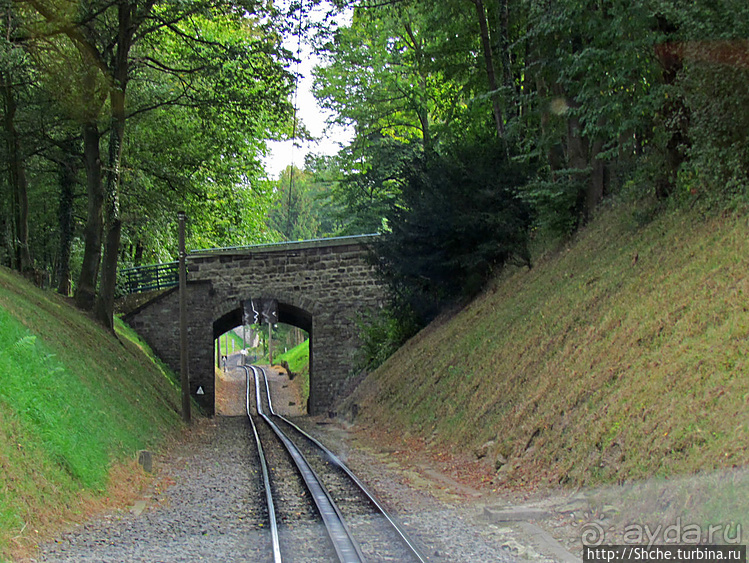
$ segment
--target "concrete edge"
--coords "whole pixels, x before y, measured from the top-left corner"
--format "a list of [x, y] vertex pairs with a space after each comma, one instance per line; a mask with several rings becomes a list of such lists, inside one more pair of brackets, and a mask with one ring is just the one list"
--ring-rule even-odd
[[528, 507], [511, 507], [497, 508], [485, 506], [482, 513], [482, 518], [495, 524], [507, 524], [519, 527], [524, 535], [542, 552], [553, 557], [562, 563], [583, 563], [581, 559], [570, 552], [548, 532], [531, 521], [543, 520], [552, 516], [552, 512], [546, 508]]
[[520, 521], [516, 523], [521, 527], [525, 534], [535, 541], [542, 545], [551, 553], [561, 561], [565, 563], [582, 563], [582, 560], [571, 553], [559, 542], [555, 539], [547, 532], [535, 524], [527, 521]]

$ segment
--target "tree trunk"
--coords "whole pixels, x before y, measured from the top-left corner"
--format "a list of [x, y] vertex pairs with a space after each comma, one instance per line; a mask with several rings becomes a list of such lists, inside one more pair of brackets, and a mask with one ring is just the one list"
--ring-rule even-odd
[[425, 57], [421, 41], [417, 33], [415, 33], [411, 24], [406, 21], [404, 28], [413, 46], [414, 56], [416, 63], [419, 76], [419, 82], [423, 96], [420, 99], [416, 111], [421, 127], [423, 147], [426, 154], [431, 154], [433, 146], [428, 107], [427, 80], [428, 74], [424, 69], [424, 65]]
[[582, 129], [579, 120], [576, 116], [568, 117], [567, 124], [567, 133], [566, 137], [567, 158], [568, 168], [572, 170], [570, 174], [578, 187], [576, 206], [578, 213], [582, 215], [582, 221], [587, 220], [586, 209], [587, 188], [590, 178], [588, 168], [588, 141], [582, 134]]
[[[499, 30], [497, 43], [498, 51], [502, 67], [503, 84], [507, 92], [512, 92], [516, 97], [518, 93], [515, 87], [512, 70], [512, 59], [510, 49], [509, 0], [499, 0], [497, 7], [498, 28]], [[517, 113], [518, 106], [513, 104], [513, 107]]]
[[85, 243], [83, 261], [75, 295], [76, 306], [85, 310], [92, 310], [95, 301], [101, 255], [102, 231], [104, 196], [101, 171], [100, 137], [97, 125], [95, 121], [83, 124], [84, 157], [87, 181], [88, 208], [87, 213], [87, 221], [84, 231], [84, 239]]
[[143, 260], [144, 248], [143, 243], [140, 239], [136, 242], [135, 249], [133, 259], [133, 264], [137, 267], [143, 265]]
[[[668, 139], [664, 148], [666, 169], [656, 183], [656, 196], [660, 199], [665, 199], [672, 193], [676, 185], [679, 169], [686, 159], [687, 149], [690, 143], [688, 133], [690, 117], [688, 108], [681, 91], [674, 89], [664, 103], [660, 112], [660, 125], [665, 129]], [[682, 54], [676, 49], [670, 49], [668, 43], [664, 43], [655, 47], [655, 53], [662, 67], [662, 82], [669, 86], [674, 86], [683, 68]], [[668, 37], [678, 34], [678, 27], [663, 16], [659, 14], [656, 18], [658, 32]]]
[[120, 169], [125, 120], [124, 109], [124, 92], [119, 88], [114, 87], [111, 94], [112, 118], [108, 162], [109, 162], [106, 189], [105, 221], [106, 229], [106, 235], [102, 268], [101, 284], [95, 306], [95, 313], [97, 320], [109, 329], [113, 331], [113, 323], [114, 301], [116, 290], [116, 279], [122, 223], [120, 215], [119, 198]]
[[129, 2], [120, 0], [118, 4], [118, 32], [117, 49], [112, 68], [112, 83], [110, 87], [111, 130], [109, 148], [106, 196], [106, 235], [101, 285], [95, 308], [96, 319], [110, 330], [114, 329], [113, 317], [116, 288], [116, 280], [122, 224], [119, 205], [119, 191], [121, 179], [121, 162], [126, 120], [125, 107], [126, 91], [129, 75], [128, 58], [135, 30], [132, 20], [133, 15]]
[[119, 216], [119, 207], [118, 194], [114, 193], [107, 198], [107, 228], [102, 266], [101, 286], [96, 300], [95, 313], [97, 320], [109, 330], [114, 330], [113, 314], [116, 289], [116, 278], [122, 222]]
[[596, 157], [602, 150], [604, 143], [601, 139], [594, 140], [592, 144], [582, 134], [582, 129], [578, 117], [569, 117], [568, 122], [567, 137], [568, 159], [569, 167], [580, 171], [578, 176], [582, 182], [579, 200], [581, 207], [583, 221], [588, 222], [594, 209], [602, 200], [605, 190], [605, 163]]
[[[562, 145], [561, 141], [548, 147], [546, 153], [546, 157], [550, 169], [552, 181], [557, 181], [557, 171], [565, 168], [563, 162], [565, 157], [563, 153]], [[545, 99], [549, 97], [549, 89], [543, 76], [539, 74], [535, 75], [536, 89], [539, 99]], [[540, 120], [541, 137], [545, 139], [550, 128], [551, 119], [549, 109], [541, 111]]]
[[590, 158], [591, 174], [586, 195], [586, 201], [585, 212], [586, 220], [590, 218], [594, 209], [602, 200], [605, 193], [605, 164], [603, 160], [596, 158], [601, 151], [604, 145], [603, 140], [598, 139], [592, 143]]
[[72, 155], [64, 155], [62, 160], [59, 164], [60, 181], [59, 224], [60, 239], [59, 258], [57, 269], [57, 288], [59, 293], [66, 296], [70, 295], [72, 288], [70, 265], [71, 246], [74, 232], [73, 216], [74, 189], [77, 182], [77, 168]]
[[10, 268], [13, 268], [13, 260], [12, 256], [13, 252], [12, 243], [12, 233], [11, 235], [12, 227], [11, 222], [4, 217], [0, 215], [0, 236], [2, 239], [2, 245], [4, 248], [4, 252], [0, 252], [0, 264]]
[[66, 296], [70, 295], [72, 288], [70, 265], [71, 246], [73, 235], [73, 208], [75, 177], [73, 170], [68, 165], [62, 164], [61, 169], [60, 186], [59, 225], [60, 237], [59, 260], [57, 271], [57, 288], [59, 293]]
[[216, 366], [217, 368], [221, 368], [221, 335], [219, 335], [219, 337], [215, 340], [216, 344]]
[[487, 75], [495, 122], [497, 133], [500, 138], [504, 137], [504, 121], [499, 98], [497, 92], [498, 88], [493, 58], [486, 13], [483, 2], [483, 0], [472, 0], [476, 10], [480, 31], [483, 54]]
[[32, 263], [29, 248], [29, 231], [28, 220], [29, 214], [28, 187], [21, 147], [19, 134], [15, 126], [15, 119], [17, 108], [11, 77], [4, 71], [0, 76], [2, 87], [4, 106], [4, 121], [8, 158], [9, 183], [13, 194], [14, 210], [14, 242], [13, 247], [15, 258], [15, 265], [19, 272], [25, 273], [32, 268]]

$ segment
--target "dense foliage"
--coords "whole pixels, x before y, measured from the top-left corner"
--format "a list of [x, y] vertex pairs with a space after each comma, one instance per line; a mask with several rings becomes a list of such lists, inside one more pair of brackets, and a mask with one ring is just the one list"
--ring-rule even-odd
[[284, 170], [275, 184], [275, 203], [268, 214], [267, 223], [270, 228], [281, 235], [284, 240], [290, 241], [315, 239], [337, 234], [341, 227], [341, 213], [332, 200], [330, 192], [330, 184], [324, 167], [313, 168], [309, 166], [303, 171], [292, 165]]
[[199, 0], [192, 2], [68, 0], [53, 2], [27, 0], [1, 3], [0, 84], [3, 97], [3, 159], [7, 164], [1, 182], [0, 227], [3, 241], [0, 261], [42, 281], [46, 277], [66, 295], [74, 289], [77, 305], [94, 311], [101, 322], [111, 328], [117, 266], [172, 258], [175, 254], [176, 211], [185, 210], [190, 217], [189, 244], [192, 248], [263, 241], [272, 237], [263, 219], [273, 200], [270, 190], [259, 180], [265, 175], [260, 162], [266, 140], [284, 134], [290, 123], [289, 94], [294, 81], [286, 68], [290, 55], [279, 46], [278, 15], [271, 3], [224, 0]]
[[519, 190], [526, 180], [525, 167], [510, 163], [496, 143], [489, 139], [478, 143], [456, 147], [446, 155], [434, 154], [409, 163], [404, 174], [400, 200], [389, 209], [387, 219], [390, 230], [377, 246], [378, 266], [390, 289], [395, 317], [421, 327], [435, 317], [444, 306], [459, 298], [474, 295], [497, 270], [510, 261], [530, 266], [528, 243], [531, 214], [530, 206], [519, 197]]
[[330, 36], [325, 48], [327, 63], [317, 69], [316, 93], [321, 102], [355, 130], [354, 142], [339, 155], [341, 173], [334, 196], [362, 222], [374, 228], [387, 216], [382, 256], [394, 306], [383, 326], [410, 305], [417, 327], [447, 303], [475, 289], [512, 256], [530, 263], [527, 253], [528, 228], [537, 235], [567, 236], [588, 220], [604, 196], [616, 195], [661, 204], [666, 201], [715, 203], [747, 195], [749, 163], [747, 138], [749, 61], [747, 3], [739, 0], [684, 2], [677, 0], [640, 0], [626, 3], [594, 0], [446, 0], [439, 2], [361, 0], [355, 3], [351, 23]]
[[[200, 247], [382, 231], [385, 235], [381, 264], [391, 284], [394, 306], [405, 298], [420, 324], [446, 304], [474, 291], [509, 259], [529, 263], [527, 235], [567, 236], [588, 220], [602, 199], [612, 194], [657, 202], [719, 202], [746, 196], [749, 173], [749, 6], [742, 0], [700, 1], [522, 0], [370, 0], [290, 2], [283, 14], [270, 1], [198, 0], [192, 2], [69, 0], [54, 2], [4, 0], [0, 46], [0, 92], [3, 98], [4, 169], [0, 182], [0, 262], [37, 276], [46, 272], [64, 294], [75, 288], [78, 305], [96, 310], [107, 325], [116, 267], [173, 257], [176, 209], [185, 209], [190, 217], [189, 246]], [[290, 167], [277, 181], [265, 181], [260, 159], [266, 140], [303, 131], [303, 116], [291, 115], [292, 56], [280, 46], [282, 33], [314, 35], [322, 62], [315, 71], [315, 95], [336, 121], [354, 130], [353, 140], [334, 157], [309, 158], [304, 170]]]

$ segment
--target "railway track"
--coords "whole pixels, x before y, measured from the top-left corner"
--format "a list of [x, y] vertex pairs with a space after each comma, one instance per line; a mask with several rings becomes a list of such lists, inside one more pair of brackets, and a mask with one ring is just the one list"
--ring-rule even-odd
[[[262, 368], [240, 366], [245, 370], [247, 383], [247, 409], [261, 462], [271, 539], [269, 561], [339, 561], [347, 563], [396, 561], [405, 563], [428, 561], [397, 522], [367, 490], [363, 483], [327, 448], [290, 421], [274, 413], [266, 375]], [[293, 528], [295, 541], [285, 541], [285, 537]], [[309, 538], [303, 542], [299, 541], [300, 527]], [[254, 396], [257, 416], [253, 418], [251, 406]]]

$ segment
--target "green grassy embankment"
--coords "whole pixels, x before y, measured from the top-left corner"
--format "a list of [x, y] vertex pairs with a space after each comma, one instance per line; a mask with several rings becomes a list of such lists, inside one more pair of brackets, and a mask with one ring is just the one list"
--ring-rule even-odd
[[569, 244], [536, 260], [535, 268], [507, 272], [490, 289], [450, 319], [440, 319], [417, 335], [367, 378], [341, 408], [357, 403], [361, 425], [377, 424], [411, 436], [435, 451], [456, 451], [470, 454], [489, 442], [483, 462], [499, 470], [496, 481], [517, 487], [544, 484], [592, 485], [634, 481], [746, 466], [749, 461], [749, 220], [745, 213], [703, 217], [697, 212], [665, 213], [648, 223], [637, 222], [637, 210], [619, 207], [606, 209]]
[[282, 360], [288, 362], [290, 369], [295, 377], [299, 378], [301, 386], [301, 391], [304, 404], [307, 404], [309, 397], [309, 340], [305, 340], [304, 342], [275, 358], [275, 364], [279, 364]]
[[237, 335], [233, 329], [221, 336], [221, 351], [222, 355], [229, 355], [241, 351], [244, 344], [243, 339], [238, 335]]
[[102, 329], [56, 294], [38, 290], [7, 269], [0, 268], [0, 559], [18, 556], [61, 523], [79, 518], [95, 504], [119, 493], [118, 488], [136, 484], [142, 477], [134, 461], [137, 451], [161, 444], [166, 436], [180, 426], [178, 388], [130, 329], [117, 321], [117, 339]]

